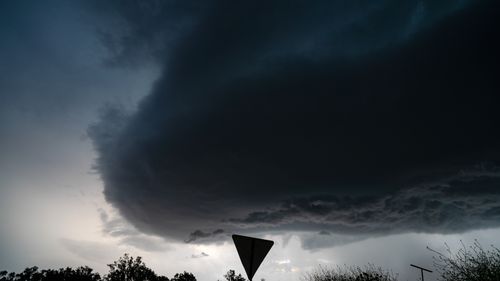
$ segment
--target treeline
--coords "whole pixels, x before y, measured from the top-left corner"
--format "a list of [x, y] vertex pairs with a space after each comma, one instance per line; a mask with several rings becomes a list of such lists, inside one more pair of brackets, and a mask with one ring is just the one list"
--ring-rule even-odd
[[[108, 264], [109, 272], [103, 276], [96, 272], [91, 268], [87, 266], [83, 266], [75, 268], [67, 267], [56, 270], [52, 269], [45, 269], [41, 270], [36, 266], [27, 268], [23, 271], [19, 273], [3, 271], [0, 271], [0, 281], [196, 281], [196, 277], [191, 273], [185, 271], [177, 274], [170, 278], [161, 275], [157, 275], [154, 271], [146, 266], [141, 257], [133, 257], [126, 254], [111, 264]], [[223, 276], [226, 281], [245, 281], [246, 279], [240, 274], [236, 274], [234, 270], [230, 270]]]
[[[36, 267], [30, 267], [19, 273], [0, 271], [0, 281], [132, 281], [196, 281], [196, 277], [191, 273], [185, 271], [177, 274], [170, 278], [156, 274], [153, 270], [147, 267], [140, 257], [134, 258], [126, 254], [113, 263], [108, 265], [110, 271], [103, 276], [86, 266], [74, 268], [62, 268], [57, 270], [49, 269], [40, 270]], [[458, 251], [454, 252], [446, 245], [445, 253], [428, 248], [434, 254], [434, 268], [440, 281], [500, 281], [500, 250], [492, 245], [489, 249], [485, 249], [476, 241], [470, 246], [463, 245]], [[363, 267], [340, 267], [328, 268], [320, 267], [302, 276], [301, 281], [397, 281], [397, 275], [384, 269], [371, 265]], [[247, 281], [241, 274], [236, 274], [234, 270], [230, 270], [224, 275], [222, 280], [231, 281]]]

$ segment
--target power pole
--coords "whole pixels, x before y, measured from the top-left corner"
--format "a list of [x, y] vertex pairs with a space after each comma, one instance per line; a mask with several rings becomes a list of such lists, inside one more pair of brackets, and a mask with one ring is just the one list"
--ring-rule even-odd
[[432, 273], [432, 271], [428, 269], [426, 269], [422, 267], [411, 264], [409, 265], [418, 269], [420, 269], [421, 273], [421, 280], [424, 281], [424, 271], [426, 271], [430, 273]]

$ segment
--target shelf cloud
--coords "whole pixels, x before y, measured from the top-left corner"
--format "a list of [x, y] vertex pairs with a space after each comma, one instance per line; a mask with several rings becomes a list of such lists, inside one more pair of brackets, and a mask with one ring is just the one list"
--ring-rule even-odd
[[110, 59], [116, 65], [153, 61], [161, 66], [162, 74], [149, 94], [134, 113], [110, 106], [103, 110], [99, 120], [88, 129], [98, 155], [96, 167], [104, 182], [106, 199], [131, 223], [142, 232], [190, 243], [222, 241], [232, 232], [241, 233], [307, 231], [312, 233], [352, 235], [362, 237], [408, 232], [452, 233], [497, 226], [500, 218], [500, 135], [497, 127], [500, 120], [497, 71], [499, 63], [497, 30], [499, 16], [496, 2], [436, 1], [320, 1], [313, 3], [302, 1], [244, 2], [113, 1], [104, 4], [124, 25], [102, 31], [103, 42], [114, 52]]

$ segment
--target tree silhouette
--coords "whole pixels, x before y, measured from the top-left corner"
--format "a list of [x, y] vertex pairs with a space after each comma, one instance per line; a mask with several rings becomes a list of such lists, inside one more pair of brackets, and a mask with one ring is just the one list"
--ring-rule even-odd
[[81, 281], [100, 281], [101, 279], [100, 274], [92, 271], [94, 270], [87, 266], [82, 266], [75, 269], [69, 268], [71, 267], [63, 268], [57, 270], [47, 269], [42, 271], [43, 280], [64, 281], [68, 280]]
[[461, 240], [462, 247], [456, 253], [452, 252], [449, 246], [445, 243], [446, 253], [442, 253], [428, 247], [426, 248], [428, 249], [436, 254], [434, 257], [434, 265], [440, 274], [440, 280], [447, 281], [496, 281], [500, 280], [500, 250], [492, 245], [491, 244], [491, 249], [487, 250], [484, 249], [477, 240], [470, 246], [467, 247]]
[[246, 279], [240, 274], [236, 275], [235, 271], [233, 270], [229, 270], [224, 276], [224, 278], [228, 281], [245, 281]]
[[120, 258], [112, 264], [107, 264], [110, 269], [108, 274], [104, 278], [105, 281], [149, 281], [168, 280], [168, 278], [162, 276], [158, 277], [155, 272], [146, 266], [141, 257], [136, 257], [135, 259], [127, 254], [124, 254], [124, 256]]
[[92, 270], [92, 269], [86, 266], [84, 267], [79, 267], [75, 269], [68, 267], [57, 270], [49, 269], [39, 271], [37, 267], [32, 267], [26, 268], [23, 272], [16, 274], [13, 272], [9, 274], [5, 271], [0, 272], [0, 281], [100, 281], [101, 279], [100, 275]]
[[34, 266], [32, 267], [27, 268], [22, 272], [20, 273], [15, 275], [15, 279], [13, 280], [20, 281], [39, 281], [43, 280], [43, 274], [38, 271], [38, 267]]
[[0, 281], [7, 281], [14, 280], [16, 274], [13, 272], [9, 273], [6, 271], [0, 271]]
[[182, 273], [176, 273], [172, 279], [170, 280], [173, 281], [196, 281], [196, 280], [195, 276], [191, 273], [185, 271]]
[[[156, 275], [154, 271], [146, 266], [141, 257], [134, 258], [125, 254], [112, 264], [108, 264], [109, 272], [102, 279], [99, 273], [93, 271], [93, 269], [87, 266], [81, 266], [73, 269], [69, 267], [61, 268], [57, 270], [51, 269], [46, 269], [39, 271], [39, 268], [35, 266], [26, 268], [24, 271], [16, 274], [15, 272], [0, 271], [0, 281], [169, 281], [168, 277]], [[170, 281], [196, 281], [195, 276], [191, 273], [184, 271], [185, 272], [176, 274]]]

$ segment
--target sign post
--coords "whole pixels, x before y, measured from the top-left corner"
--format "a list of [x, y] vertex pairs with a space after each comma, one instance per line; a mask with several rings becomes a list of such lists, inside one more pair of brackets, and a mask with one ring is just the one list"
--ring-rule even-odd
[[432, 271], [419, 266], [418, 266], [411, 264], [410, 265], [410, 266], [420, 269], [421, 273], [421, 280], [424, 281], [424, 271], [426, 271], [430, 273], [432, 273]]
[[237, 250], [238, 254], [246, 272], [248, 279], [251, 281], [255, 273], [264, 259], [267, 254], [270, 250], [274, 243], [273, 241], [250, 237], [233, 234], [232, 237]]

